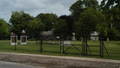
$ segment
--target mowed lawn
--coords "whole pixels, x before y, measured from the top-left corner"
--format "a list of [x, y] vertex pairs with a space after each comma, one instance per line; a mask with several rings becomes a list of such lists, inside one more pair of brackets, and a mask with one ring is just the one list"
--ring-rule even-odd
[[[51, 42], [53, 42], [53, 41], [47, 41], [48, 44], [46, 44], [46, 41], [44, 41], [43, 48], [43, 53], [40, 53], [40, 44], [36, 44], [36, 41], [27, 41], [27, 45], [21, 45], [19, 40], [18, 42], [18, 45], [16, 47], [16, 51], [15, 50], [15, 46], [10, 44], [10, 40], [0, 40], [0, 51], [10, 52], [17, 52], [26, 53], [41, 54], [57, 55], [68, 56], [82, 56], [81, 53], [82, 55], [81, 51], [82, 53], [82, 42], [80, 41], [73, 41], [69, 42], [72, 44], [76, 44], [75, 47], [73, 46], [66, 45], [64, 48], [64, 49], [65, 53], [63, 54], [60, 53], [60, 45], [60, 41], [54, 41], [54, 43], [55, 44], [49, 44]], [[120, 59], [120, 41], [114, 41], [106, 42], [105, 40], [104, 44], [105, 42], [105, 46], [109, 54], [109, 57], [107, 54], [105, 50], [104, 51], [104, 58], [115, 59]], [[100, 47], [100, 42], [98, 41], [99, 42], [89, 41], [88, 42], [89, 47], [88, 51], [88, 55], [100, 55], [100, 49], [99, 45]], [[99, 59], [99, 56], [85, 56], [88, 57], [98, 57]], [[94, 46], [98, 46], [99, 47], [94, 47]], [[63, 47], [61, 47], [62, 50], [63, 48]], [[91, 51], [91, 53], [89, 52]], [[90, 51], [89, 50], [90, 48]]]

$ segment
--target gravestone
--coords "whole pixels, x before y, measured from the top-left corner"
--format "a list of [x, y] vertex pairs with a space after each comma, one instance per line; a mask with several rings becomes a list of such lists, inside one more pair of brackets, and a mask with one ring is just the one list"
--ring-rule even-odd
[[72, 40], [75, 41], [75, 33], [71, 33], [73, 34]]
[[25, 35], [25, 31], [23, 29], [22, 34], [20, 37], [21, 46], [22, 45], [26, 45], [27, 43], [27, 36]]
[[11, 36], [11, 45], [17, 45], [17, 37], [12, 31]]
[[98, 35], [100, 35], [95, 31], [90, 35], [94, 35], [90, 37], [92, 38], [91, 39], [94, 41], [98, 41], [99, 39]]

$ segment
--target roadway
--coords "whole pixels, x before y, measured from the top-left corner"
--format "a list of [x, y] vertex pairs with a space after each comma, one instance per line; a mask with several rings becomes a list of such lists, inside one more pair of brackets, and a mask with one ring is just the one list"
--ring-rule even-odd
[[0, 61], [0, 68], [47, 68], [45, 67], [41, 67], [39, 66], [40, 67], [34, 66], [33, 66], [22, 64], [10, 62], [6, 62]]

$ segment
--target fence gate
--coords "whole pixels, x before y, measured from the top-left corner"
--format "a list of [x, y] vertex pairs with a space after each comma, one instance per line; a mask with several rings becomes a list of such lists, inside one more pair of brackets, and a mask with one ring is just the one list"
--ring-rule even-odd
[[[103, 36], [95, 36], [95, 35], [92, 35], [91, 37], [99, 37], [100, 40], [100, 42], [96, 42], [96, 43], [100, 43], [95, 45], [89, 45], [87, 40], [87, 36], [85, 36], [83, 38], [82, 44], [83, 46], [82, 46], [82, 53], [85, 57], [86, 55], [91, 55], [91, 56], [100, 56], [100, 57], [104, 57], [104, 49], [108, 56], [109, 56], [108, 52], [104, 44], [104, 37]], [[94, 51], [91, 50], [95, 50], [95, 51], [97, 50], [99, 52], [93, 53]], [[95, 50], [95, 49], [97, 49]], [[95, 43], [95, 42], [94, 42]]]
[[[87, 40], [88, 36], [83, 36], [83, 39], [82, 44], [71, 44], [70, 41], [67, 40], [67, 42], [64, 36], [55, 36], [51, 35], [47, 36], [42, 35], [41, 34], [39, 43], [40, 45], [40, 50], [41, 54], [43, 52], [49, 52], [64, 53], [71, 53], [73, 52], [69, 52], [69, 50], [74, 48], [77, 52], [79, 54], [83, 54], [81, 55], [88, 56], [86, 55], [90, 56], [89, 55], [93, 56], [97, 56], [104, 57], [104, 49], [107, 54], [109, 57], [109, 55], [106, 48], [104, 44], [104, 40], [103, 39], [104, 37], [103, 36], [99, 36], [100, 42], [97, 42], [100, 44], [94, 45], [90, 45]], [[93, 54], [93, 53], [96, 48], [98, 52]], [[97, 37], [95, 36], [90, 36], [93, 37]]]

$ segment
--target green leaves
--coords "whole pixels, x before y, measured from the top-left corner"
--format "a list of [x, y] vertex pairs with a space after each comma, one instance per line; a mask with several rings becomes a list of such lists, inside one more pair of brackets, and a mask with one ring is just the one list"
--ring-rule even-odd
[[25, 11], [19, 11], [21, 12], [16, 11], [14, 13], [13, 11], [10, 19], [10, 22], [12, 25], [13, 26], [12, 31], [18, 34], [19, 35], [21, 35], [21, 31], [24, 30], [25, 30], [28, 35], [28, 29], [29, 31], [28, 26], [29, 28], [28, 24], [33, 20], [33, 17], [26, 13], [23, 12]]
[[102, 36], [107, 36], [108, 30], [108, 26], [106, 22], [102, 22], [102, 23], [97, 24], [96, 29], [98, 33], [104, 35]]
[[45, 26], [44, 25], [41, 21], [40, 19], [36, 18], [35, 19], [30, 22], [32, 23], [29, 23], [29, 27], [31, 35], [32, 34], [39, 35], [44, 29]]
[[84, 10], [86, 10], [88, 8], [98, 9], [98, 1], [96, 0], [79, 0], [77, 1], [71, 6], [69, 10], [73, 13], [72, 14], [76, 19], [77, 21], [79, 17], [82, 12], [84, 12]]
[[[119, 4], [120, 1], [118, 0], [103, 0], [101, 3], [101, 7], [106, 19], [105, 23], [106, 21], [108, 24], [108, 35], [111, 34], [113, 36], [111, 33], [111, 32], [113, 33], [115, 33], [113, 31], [114, 31], [116, 32], [119, 33], [119, 32], [116, 31], [119, 31], [120, 31], [120, 27], [119, 29], [120, 25], [120, 22], [119, 24], [120, 20], [120, 2]], [[111, 28], [110, 29], [112, 23], [113, 27]], [[110, 30], [113, 29], [112, 31]], [[114, 29], [113, 28], [116, 28]], [[115, 34], [115, 35], [116, 35], [117, 34]]]
[[9, 31], [11, 29], [7, 28], [9, 27], [7, 22], [5, 21], [3, 21], [5, 20], [0, 18], [0, 36], [3, 36], [1, 37], [5, 36], [4, 37], [7, 36], [10, 34]]
[[101, 22], [103, 18], [99, 18], [102, 17], [102, 13], [101, 12], [96, 10], [92, 8], [89, 8], [87, 9], [83, 12], [81, 14], [79, 18], [79, 19], [78, 23], [80, 23], [76, 25], [78, 25], [76, 29], [79, 34], [84, 35], [86, 34], [89, 35], [94, 31], [96, 30], [96, 25], [100, 23], [101, 23]]
[[76, 20], [76, 23], [75, 21], [74, 26], [76, 30], [75, 31], [77, 35], [87, 35], [85, 34], [89, 35], [94, 31], [96, 30], [96, 26], [97, 24], [102, 22], [103, 21], [102, 18], [103, 20], [102, 12], [97, 10], [100, 9], [98, 3], [98, 1], [96, 0], [79, 0], [77, 1], [71, 6], [69, 10], [72, 12], [72, 16], [74, 16]]
[[23, 12], [25, 11], [19, 11], [21, 12], [15, 11], [14, 12], [13, 11], [10, 19], [10, 22], [12, 26], [12, 32], [16, 33], [17, 35], [21, 35], [21, 31], [24, 30], [25, 30], [27, 35], [32, 35], [30, 36], [35, 35], [33, 36], [38, 35], [44, 30], [51, 30], [53, 28], [54, 24], [57, 19], [57, 15], [53, 14], [54, 13], [48, 14], [50, 13], [42, 14], [44, 13], [39, 14], [34, 18], [28, 14], [26, 13]]
[[53, 32], [55, 35], [67, 35], [67, 31], [70, 30], [67, 28], [69, 28], [67, 24], [67, 21], [63, 19], [59, 19], [59, 20], [55, 22], [55, 28]]
[[37, 15], [36, 18], [40, 19], [43, 24], [45, 24], [45, 31], [51, 30], [53, 28], [54, 24], [57, 19], [57, 15], [52, 13], [50, 14], [51, 13], [47, 13], [43, 14], [45, 13], [41, 13]]

